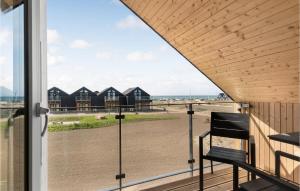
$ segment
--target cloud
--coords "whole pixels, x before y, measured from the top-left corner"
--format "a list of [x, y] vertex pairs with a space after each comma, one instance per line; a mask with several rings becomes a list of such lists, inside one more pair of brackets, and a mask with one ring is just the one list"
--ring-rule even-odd
[[47, 58], [47, 62], [49, 66], [51, 66], [63, 63], [65, 60], [64, 56], [60, 55], [59, 53], [59, 49], [57, 48], [50, 47], [49, 49], [48, 47]]
[[57, 30], [52, 29], [48, 29], [47, 32], [47, 42], [49, 45], [56, 44], [61, 44], [62, 38], [60, 34], [59, 34]]
[[10, 41], [10, 39], [12, 36], [12, 32], [5, 28], [0, 28], [0, 45], [3, 45]]
[[0, 65], [6, 64], [8, 61], [7, 57], [3, 56], [0, 56]]
[[47, 56], [48, 65], [56, 65], [61, 63], [65, 60], [63, 56], [57, 55], [55, 55], [48, 53]]
[[132, 52], [127, 55], [127, 59], [130, 61], [146, 61], [153, 60], [154, 58], [153, 54], [151, 52], [147, 52], [135, 51], [136, 52]]
[[96, 57], [97, 59], [102, 60], [107, 60], [111, 59], [112, 55], [110, 52], [97, 52]]
[[84, 49], [90, 47], [91, 45], [90, 43], [84, 40], [74, 40], [70, 45], [71, 48], [82, 49]]
[[127, 17], [123, 19], [118, 22], [117, 22], [116, 26], [121, 29], [146, 29], [147, 27], [148, 26], [144, 23], [138, 18], [134, 16], [130, 15], [127, 16]]

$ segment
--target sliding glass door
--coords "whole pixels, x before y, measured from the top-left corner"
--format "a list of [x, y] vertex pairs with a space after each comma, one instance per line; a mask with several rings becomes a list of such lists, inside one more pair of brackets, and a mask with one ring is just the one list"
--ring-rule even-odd
[[24, 6], [21, 1], [11, 0], [0, 0], [1, 11], [0, 16], [0, 191], [20, 191], [25, 190], [26, 178], [26, 155], [27, 149], [26, 145], [27, 121], [27, 103], [25, 94], [26, 94], [27, 86], [25, 82], [25, 77], [24, 46]]

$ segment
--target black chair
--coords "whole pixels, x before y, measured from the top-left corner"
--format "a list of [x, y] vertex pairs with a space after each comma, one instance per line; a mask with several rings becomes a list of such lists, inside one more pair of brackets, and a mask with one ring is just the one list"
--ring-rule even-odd
[[[203, 176], [204, 172], [203, 160], [205, 159], [211, 161], [211, 173], [213, 173], [213, 161], [215, 161], [229, 164], [233, 164], [234, 161], [238, 161], [243, 162], [250, 161], [249, 152], [250, 148], [249, 146], [250, 142], [249, 127], [249, 116], [246, 114], [237, 113], [233, 113], [211, 112], [211, 122], [210, 131], [204, 132], [199, 138], [199, 181], [200, 179], [199, 185], [200, 191], [204, 189], [203, 181], [204, 182]], [[213, 136], [216, 136], [230, 138], [245, 140], [248, 142], [248, 147], [247, 151], [221, 147], [213, 146], [212, 139]], [[203, 154], [203, 139], [210, 133], [210, 149], [206, 155]], [[246, 159], [248, 154], [248, 160]], [[248, 178], [249, 180], [249, 173]]]
[[234, 175], [235, 179], [234, 181], [236, 184], [233, 189], [235, 191], [239, 191], [237, 190], [244, 191], [299, 191], [300, 187], [287, 181], [280, 178], [281, 177], [274, 176], [263, 171], [259, 170], [254, 167], [250, 165], [245, 163], [235, 162], [233, 165], [237, 168], [242, 168], [254, 175], [259, 177], [261, 178], [251, 180], [251, 181], [243, 183], [239, 185], [238, 182], [239, 177], [238, 176], [238, 171], [236, 171]]

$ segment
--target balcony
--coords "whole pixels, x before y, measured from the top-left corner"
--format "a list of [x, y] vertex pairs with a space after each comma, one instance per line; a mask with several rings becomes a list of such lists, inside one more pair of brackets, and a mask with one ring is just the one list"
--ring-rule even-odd
[[[166, 104], [151, 104], [152, 110], [146, 113], [142, 112], [133, 113], [126, 110], [120, 114], [125, 115], [125, 119], [120, 121], [115, 118], [115, 114], [109, 114], [98, 110], [98, 113], [86, 115], [77, 114], [65, 116], [55, 115], [50, 118], [49, 135], [49, 191], [54, 190], [58, 191], [67, 190], [84, 190], [87, 188], [90, 190], [119, 190], [121, 181], [122, 188], [127, 188], [135, 190], [149, 189], [165, 183], [189, 178], [193, 179], [197, 179], [198, 160], [198, 145], [197, 140], [199, 135], [209, 127], [209, 115], [211, 111], [222, 111], [233, 112], [234, 108], [234, 103], [215, 103], [211, 104], [193, 104], [192, 106], [195, 113], [191, 119], [187, 113], [189, 104], [168, 105]], [[236, 147], [240, 147], [240, 141], [220, 140], [220, 144], [232, 145]], [[125, 173], [125, 178], [121, 178], [116, 181], [115, 177]], [[217, 168], [224, 169], [222, 165], [214, 163], [217, 172]], [[188, 160], [195, 159], [195, 163], [189, 164]], [[230, 177], [227, 173], [226, 180], [228, 184]], [[193, 122], [194, 126], [188, 126], [189, 122]], [[204, 165], [209, 168], [209, 161]], [[63, 140], [64, 146], [60, 146]], [[120, 132], [119, 126], [121, 126], [122, 131]]]
[[135, 96], [135, 101], [142, 101], [151, 102], [152, 101], [150, 97], [151, 96]]
[[48, 101], [54, 102], [59, 101], [61, 101], [61, 97], [59, 96], [49, 96], [48, 99]]
[[108, 101], [113, 101], [114, 102], [119, 101], [120, 97], [118, 96], [111, 97], [105, 96], [104, 98], [105, 102]]
[[83, 101], [90, 102], [91, 100], [91, 96], [76, 96], [75, 99], [75, 101]]

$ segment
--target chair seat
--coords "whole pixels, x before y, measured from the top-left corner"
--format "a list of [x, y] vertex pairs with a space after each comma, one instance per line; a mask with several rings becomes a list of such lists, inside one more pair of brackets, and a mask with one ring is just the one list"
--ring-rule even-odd
[[280, 189], [280, 188], [267, 181], [263, 179], [259, 178], [259, 179], [252, 180], [252, 181], [240, 184], [240, 190], [243, 191], [279, 191]]
[[213, 146], [212, 147], [209, 151], [203, 158], [216, 161], [218, 162], [229, 163], [229, 164], [233, 162], [234, 161], [246, 162], [246, 153], [245, 151], [221, 147]]

